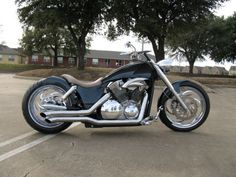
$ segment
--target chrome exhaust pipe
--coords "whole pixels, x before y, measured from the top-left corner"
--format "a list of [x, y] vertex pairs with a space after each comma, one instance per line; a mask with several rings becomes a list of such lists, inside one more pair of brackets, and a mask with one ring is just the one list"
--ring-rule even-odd
[[44, 109], [51, 110], [67, 110], [67, 107], [66, 106], [62, 106], [51, 104], [44, 104], [40, 106]]
[[95, 103], [90, 109], [86, 110], [70, 111], [72, 110], [54, 111], [49, 111], [41, 112], [40, 115], [45, 118], [56, 117], [72, 117], [85, 116], [91, 114], [100, 106], [110, 98], [111, 94], [109, 93], [106, 94]]
[[56, 122], [76, 122], [89, 123], [93, 125], [102, 126], [107, 126], [118, 125], [116, 126], [123, 125], [136, 125], [141, 124], [141, 122], [143, 119], [145, 113], [146, 107], [148, 100], [148, 95], [149, 94], [145, 93], [141, 107], [140, 113], [138, 119], [132, 120], [97, 120], [90, 117], [57, 117], [47, 118], [45, 119], [46, 121], [51, 123]]

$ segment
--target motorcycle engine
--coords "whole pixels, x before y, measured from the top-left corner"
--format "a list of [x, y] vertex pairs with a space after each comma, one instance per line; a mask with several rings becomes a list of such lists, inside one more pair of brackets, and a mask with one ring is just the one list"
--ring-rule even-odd
[[138, 86], [130, 88], [122, 88], [122, 85], [125, 83], [121, 80], [119, 80], [109, 85], [109, 89], [112, 94], [113, 97], [104, 103], [101, 107], [101, 114], [103, 119], [112, 120], [117, 120], [115, 119], [121, 120], [128, 119], [130, 120], [138, 118], [138, 114], [139, 116], [141, 102], [144, 95], [144, 92], [147, 87], [146, 83], [144, 82], [142, 86]]

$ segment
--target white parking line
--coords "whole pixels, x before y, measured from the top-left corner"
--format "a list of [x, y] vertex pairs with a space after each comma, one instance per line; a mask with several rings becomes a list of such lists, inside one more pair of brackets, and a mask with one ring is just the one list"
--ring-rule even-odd
[[[27, 150], [35, 146], [52, 138], [58, 135], [59, 134], [54, 134], [52, 135], [46, 135], [36, 140], [32, 141], [32, 142], [15, 149], [8, 152], [4, 154], [0, 155], [0, 162], [1, 162], [11, 157]], [[81, 123], [74, 123], [73, 125], [66, 130], [67, 131], [72, 128], [73, 128]]]
[[32, 142], [22, 146], [6, 153], [2, 155], [0, 155], [0, 162], [11, 157], [20, 153], [33, 147], [39, 144], [52, 138], [56, 136], [56, 134], [54, 135], [47, 135]]
[[21, 135], [8, 140], [0, 143], [0, 149], [2, 147], [10, 144], [20, 140], [32, 135], [36, 133], [35, 131], [31, 131], [33, 132], [29, 132]]

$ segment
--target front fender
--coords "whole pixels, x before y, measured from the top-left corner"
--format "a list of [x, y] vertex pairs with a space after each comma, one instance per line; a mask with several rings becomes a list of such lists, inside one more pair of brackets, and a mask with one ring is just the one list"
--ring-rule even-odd
[[[163, 99], [167, 97], [168, 98], [172, 97], [172, 93], [169, 89], [169, 88], [166, 87], [162, 93], [158, 100], [158, 107], [162, 106], [161, 105], [162, 98]], [[186, 80], [178, 80], [180, 81], [176, 81], [173, 83], [172, 84], [176, 92], [179, 93], [180, 91], [180, 86], [185, 83], [189, 83], [192, 81]]]

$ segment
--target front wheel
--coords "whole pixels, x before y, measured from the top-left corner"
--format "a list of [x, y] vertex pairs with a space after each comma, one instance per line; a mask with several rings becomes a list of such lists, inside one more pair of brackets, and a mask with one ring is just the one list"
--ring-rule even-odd
[[185, 110], [177, 100], [175, 96], [169, 91], [164, 94], [166, 95], [162, 97], [159, 103], [162, 105], [163, 109], [160, 114], [160, 118], [163, 123], [168, 127], [173, 130], [176, 131], [186, 132], [191, 131], [197, 128], [203, 124], [207, 118], [209, 113], [210, 107], [210, 103], [209, 98], [207, 94], [202, 87], [201, 88], [198, 84], [191, 82], [187, 81], [180, 84], [180, 97], [182, 98], [189, 110], [189, 112], [186, 112]]

